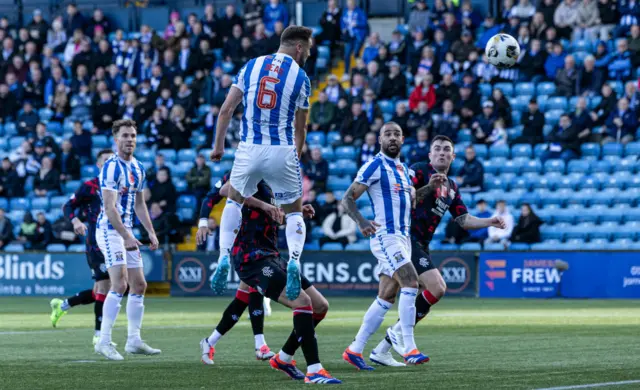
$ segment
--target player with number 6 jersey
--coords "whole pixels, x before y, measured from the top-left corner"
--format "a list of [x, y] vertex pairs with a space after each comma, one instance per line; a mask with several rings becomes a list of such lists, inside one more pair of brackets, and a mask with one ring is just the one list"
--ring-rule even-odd
[[211, 155], [211, 161], [219, 161], [224, 153], [224, 142], [229, 122], [237, 106], [242, 102], [244, 109], [240, 130], [241, 141], [235, 154], [234, 164], [231, 173], [229, 195], [220, 222], [220, 255], [217, 269], [212, 281], [215, 293], [224, 291], [230, 266], [229, 259], [231, 250], [242, 220], [242, 206], [245, 200], [256, 193], [260, 182], [264, 180], [273, 190], [276, 203], [282, 206], [286, 215], [286, 236], [289, 252], [289, 260], [287, 268], [287, 297], [293, 301], [299, 296], [301, 287], [299, 260], [303, 249], [306, 233], [302, 213], [302, 179], [299, 159], [306, 137], [306, 127], [311, 89], [310, 81], [303, 67], [310, 54], [312, 29], [300, 26], [290, 26], [282, 33], [280, 47], [276, 53], [251, 59], [239, 72], [219, 112], [216, 137]]

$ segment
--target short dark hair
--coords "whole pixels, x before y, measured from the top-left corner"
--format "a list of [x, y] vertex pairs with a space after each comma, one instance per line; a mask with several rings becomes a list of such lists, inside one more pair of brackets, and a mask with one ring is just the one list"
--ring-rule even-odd
[[122, 127], [132, 127], [137, 130], [136, 122], [130, 119], [121, 119], [114, 122], [113, 121], [112, 130], [112, 135], [115, 136], [117, 135]]
[[437, 141], [442, 141], [449, 142], [452, 146], [452, 147], [454, 146], [454, 142], [448, 137], [444, 135], [437, 135], [433, 138], [432, 143], [432, 144]]
[[97, 159], [100, 159], [103, 155], [108, 154], [114, 154], [114, 151], [110, 149], [103, 149], [99, 151], [97, 155]]
[[310, 28], [302, 26], [288, 26], [283, 32], [281, 36], [281, 45], [286, 46], [292, 46], [301, 41], [306, 44], [312, 36], [313, 31]]

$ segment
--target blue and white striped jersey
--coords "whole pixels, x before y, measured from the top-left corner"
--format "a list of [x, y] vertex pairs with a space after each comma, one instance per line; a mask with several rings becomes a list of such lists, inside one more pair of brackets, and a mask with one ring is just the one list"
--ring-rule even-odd
[[360, 169], [356, 178], [356, 182], [366, 185], [368, 188], [367, 192], [371, 201], [374, 210], [375, 220], [380, 226], [377, 231], [376, 236], [387, 234], [392, 234], [408, 236], [410, 232], [411, 210], [411, 180], [412, 172], [399, 158], [393, 159], [379, 152], [374, 159], [364, 164]]
[[[116, 155], [114, 155], [106, 161], [98, 177], [101, 190], [117, 191], [116, 207], [125, 227], [131, 229], [134, 223], [134, 207], [137, 193], [144, 190], [146, 179], [146, 175], [143, 165], [133, 157], [128, 161], [123, 160]], [[97, 229], [113, 229], [104, 210], [104, 201], [100, 191], [101, 207], [97, 225]]]
[[241, 140], [250, 144], [271, 145], [294, 145], [294, 130], [293, 123], [295, 111], [299, 108], [308, 109], [311, 90], [310, 81], [305, 71], [294, 61], [292, 57], [281, 53], [275, 53], [250, 60], [239, 72], [234, 81], [233, 86], [243, 91], [243, 99], [244, 111], [240, 131]]

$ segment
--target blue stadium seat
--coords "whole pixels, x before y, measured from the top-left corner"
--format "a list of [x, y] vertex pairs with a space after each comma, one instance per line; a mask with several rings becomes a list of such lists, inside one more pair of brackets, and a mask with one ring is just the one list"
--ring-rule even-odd
[[317, 226], [312, 229], [312, 238], [316, 239], [324, 236], [324, 234], [321, 226]]
[[365, 242], [358, 241], [353, 243], [349, 244], [345, 247], [345, 250], [350, 251], [368, 251], [370, 248], [369, 244]]
[[527, 144], [517, 144], [512, 147], [511, 152], [513, 158], [520, 157], [532, 158], [532, 149], [531, 145]]
[[602, 99], [602, 97], [600, 96], [592, 96], [588, 101], [588, 108], [589, 110], [593, 110], [597, 105], [599, 105]]
[[480, 145], [473, 145], [476, 155], [478, 159], [483, 160], [487, 158], [488, 154], [488, 150], [487, 146], [483, 144], [478, 144]]
[[395, 107], [392, 101], [388, 100], [379, 100], [378, 103], [379, 108], [380, 108], [383, 113], [393, 114], [395, 111]]
[[615, 91], [616, 95], [621, 96], [624, 92], [624, 87], [621, 81], [608, 81], [608, 83], [612, 88]]
[[71, 252], [85, 252], [85, 245], [81, 244], [73, 244], [68, 247], [68, 251]]
[[616, 177], [617, 176], [610, 176], [604, 181], [602, 185], [603, 189], [611, 188], [620, 189], [620, 190], [624, 189], [624, 187], [625, 179]]
[[498, 176], [492, 176], [492, 178], [488, 180], [487, 179], [484, 183], [485, 190], [501, 190], [506, 191], [508, 184], [503, 179]]
[[511, 181], [509, 185], [510, 189], [521, 189], [528, 190], [531, 188], [531, 184], [529, 180], [525, 177], [516, 177], [515, 179]]
[[481, 251], [482, 249], [481, 245], [479, 243], [475, 243], [467, 242], [469, 243], [465, 243], [461, 244], [459, 249], [463, 251]]
[[537, 160], [530, 160], [525, 164], [523, 165], [521, 170], [523, 174], [531, 173], [531, 174], [535, 173], [536, 174], [542, 172], [542, 165], [540, 161], [536, 159]]
[[616, 172], [625, 172], [626, 174], [630, 174], [636, 170], [636, 157], [634, 156], [627, 156], [619, 161], [619, 162], [615, 168]]
[[539, 243], [535, 243], [531, 245], [531, 250], [538, 251], [547, 251], [556, 250], [558, 245], [560, 245], [559, 241], [558, 240], [554, 240], [550, 241], [549, 240]]
[[489, 154], [490, 158], [509, 158], [510, 152], [509, 146], [507, 145], [495, 145], [497, 146], [492, 146], [489, 150]]
[[320, 250], [320, 246], [319, 245], [318, 240], [313, 240], [310, 242], [305, 244], [304, 246], [304, 250], [307, 251], [318, 251]]
[[174, 176], [181, 178], [186, 178], [186, 176], [193, 166], [195, 164], [192, 162], [183, 161], [176, 165], [172, 168], [172, 172]]
[[503, 244], [497, 243], [488, 243], [484, 245], [484, 250], [487, 251], [505, 251], [505, 248]]
[[326, 243], [320, 248], [324, 251], [343, 251], [344, 249], [341, 243]]
[[177, 213], [177, 214], [179, 218], [182, 222], [194, 221], [194, 216], [196, 211], [195, 208], [178, 208]]
[[[521, 121], [522, 112], [521, 111], [513, 110], [511, 113], [511, 114], [512, 123], [515, 125], [520, 125]], [[511, 139], [514, 137], [508, 137]], [[506, 131], [509, 132], [509, 130]]]
[[181, 179], [175, 178], [173, 178], [173, 182], [177, 192], [180, 193], [184, 192], [186, 191], [188, 186], [187, 185], [186, 181]]
[[590, 170], [590, 163], [584, 160], [570, 160], [567, 169], [568, 174], [569, 173], [577, 173], [588, 174]]
[[596, 161], [591, 164], [591, 171], [594, 173], [601, 173], [599, 172], [606, 173], [610, 173], [612, 168], [612, 166], [608, 161], [604, 160], [598, 160], [600, 161]]
[[324, 146], [326, 142], [326, 137], [325, 133], [319, 131], [315, 131], [307, 134], [307, 143], [311, 146]]
[[546, 110], [557, 110], [566, 111], [568, 104], [567, 99], [564, 97], [552, 97], [546, 100]]
[[[640, 176], [638, 176], [637, 174], [628, 178], [627, 184], [627, 188], [640, 188]], [[628, 172], [624, 172], [622, 173], [626, 173]]]
[[63, 127], [61, 123], [57, 122], [48, 122], [46, 126], [48, 131], [49, 132], [56, 135], [61, 135], [63, 132]]
[[595, 213], [586, 211], [589, 209], [581, 209], [580, 211], [576, 212], [575, 217], [575, 222], [578, 223], [590, 223], [594, 224], [598, 222], [599, 218], [599, 215]]
[[0, 198], [0, 208], [1, 208], [6, 211], [10, 210], [9, 209], [9, 202], [7, 198]]
[[348, 178], [339, 177], [333, 176], [329, 176], [327, 180], [327, 189], [331, 191], [344, 191], [350, 186], [351, 182], [352, 181]]
[[318, 47], [317, 45], [318, 53], [318, 57], [321, 58], [330, 59], [330, 50], [328, 46], [320, 45]]
[[196, 209], [198, 206], [196, 197], [192, 195], [182, 195], [178, 197], [177, 202], [177, 207], [180, 208], [189, 208]]
[[486, 97], [487, 97], [491, 96], [492, 92], [492, 86], [489, 84], [483, 83], [479, 85], [481, 96]]
[[[25, 137], [15, 136], [9, 138], [9, 146], [10, 150], [14, 150], [19, 148], [25, 140]], [[5, 124], [4, 127], [5, 131], [10, 124]]]
[[559, 110], [553, 110], [549, 111], [546, 111], [544, 115], [545, 115], [545, 123], [549, 125], [554, 126], [558, 123], [561, 116], [564, 112], [565, 111]]
[[94, 177], [98, 176], [98, 168], [94, 165], [83, 165], [81, 168], [81, 177]]
[[529, 101], [531, 97], [535, 95], [535, 84], [530, 82], [517, 82], [515, 88], [515, 94], [518, 96], [527, 96]]
[[47, 244], [46, 251], [49, 252], [65, 252], [67, 251], [66, 247], [62, 244], [49, 244], [48, 246]]
[[[177, 156], [177, 161], [180, 162], [191, 162], [191, 163], [195, 162], [197, 154], [196, 154], [195, 150], [191, 149], [182, 149], [178, 151]], [[205, 156], [206, 160], [208, 156]]]
[[530, 245], [526, 243], [513, 243], [509, 246], [509, 250], [520, 251], [526, 251], [530, 250]]
[[25, 249], [23, 245], [21, 244], [9, 244], [3, 249], [5, 252], [9, 252], [16, 253], [24, 252]]
[[94, 148], [98, 148], [102, 149], [110, 147], [109, 146], [109, 141], [106, 135], [92, 135], [92, 144]]
[[610, 206], [613, 200], [611, 197], [610, 193], [607, 193], [603, 191], [601, 191], [593, 194], [589, 202], [590, 205], [595, 205], [600, 204]]
[[582, 51], [587, 52], [592, 52], [594, 48], [592, 43], [590, 40], [584, 39], [581, 39], [573, 41], [571, 48], [574, 52]]
[[323, 158], [329, 162], [334, 161], [335, 159], [335, 154], [332, 146], [327, 146], [321, 148]]
[[558, 189], [567, 189], [576, 190], [578, 186], [581, 179], [574, 176], [570, 176], [566, 175], [568, 176], [562, 176], [559, 180], [559, 181], [555, 183], [555, 188]]
[[31, 208], [30, 203], [30, 199], [28, 198], [14, 198], [10, 200], [10, 208], [12, 211], [17, 210], [28, 210]]
[[142, 162], [144, 163], [148, 163], [153, 162], [155, 158], [155, 154], [152, 150], [145, 148], [143, 149], [141, 148], [136, 151], [136, 158]]
[[603, 155], [604, 156], [612, 155], [615, 156], [623, 156], [624, 147], [622, 144], [614, 143], [607, 143], [609, 144], [604, 144], [602, 149]]
[[334, 146], [342, 143], [342, 138], [340, 133], [335, 131], [334, 131], [327, 133], [327, 143], [330, 145]]
[[361, 207], [360, 211], [364, 218], [368, 219], [369, 220], [373, 220], [374, 216], [374, 212], [372, 208], [369, 206], [367, 206], [362, 208]]
[[526, 96], [518, 95], [517, 96], [508, 98], [509, 104], [510, 104], [513, 111], [517, 111], [522, 112], [526, 111], [528, 100], [526, 100]]
[[506, 97], [513, 96], [514, 92], [514, 87], [512, 83], [506, 82], [499, 82], [494, 85], [494, 89], [500, 89]]
[[614, 199], [614, 203], [618, 203], [631, 204], [640, 206], [640, 188], [629, 188], [628, 190], [622, 191], [614, 189], [607, 189], [611, 191], [607, 194]]
[[640, 221], [640, 208], [632, 208], [628, 210], [627, 210], [624, 215], [624, 221], [625, 223], [636, 222]]
[[618, 225], [614, 223], [615, 224], [603, 225], [605, 224], [598, 225], [591, 229], [588, 233], [589, 238], [591, 243], [595, 240], [601, 239], [609, 241], [612, 235], [612, 231], [610, 229], [613, 227], [618, 228]]
[[554, 95], [556, 91], [556, 87], [554, 83], [552, 82], [542, 82], [537, 84], [537, 95], [543, 95], [549, 96]]
[[357, 172], [358, 168], [358, 167], [355, 161], [349, 160], [343, 159], [345, 160], [338, 160], [336, 163], [337, 169], [340, 170], [342, 175], [347, 175], [351, 177], [354, 177]]
[[633, 142], [626, 144], [624, 148], [624, 152], [625, 156], [639, 156], [640, 154], [640, 142]]
[[555, 172], [564, 173], [565, 169], [565, 163], [563, 160], [557, 159], [551, 159], [546, 161], [544, 165], [544, 169], [546, 173], [553, 172]]
[[165, 156], [165, 161], [169, 163], [173, 163], [176, 161], [176, 157], [177, 155], [175, 150], [169, 149], [161, 149], [156, 152], [159, 154], [161, 154]]
[[497, 174], [499, 170], [499, 168], [507, 161], [503, 158], [496, 158], [492, 159], [484, 160], [483, 163], [485, 173]]
[[38, 209], [48, 211], [50, 206], [49, 198], [45, 197], [33, 197], [31, 201], [31, 208], [34, 209]]
[[347, 159], [354, 160], [356, 157], [356, 151], [354, 147], [352, 146], [340, 146], [335, 149], [336, 158], [341, 159]]
[[575, 220], [576, 214], [577, 213], [573, 210], [569, 209], [559, 209], [554, 211], [554, 215], [553, 219], [555, 223], [566, 223], [573, 224]]
[[543, 225], [540, 227], [541, 237], [544, 240], [549, 240], [553, 239], [561, 241], [563, 240], [564, 232], [564, 228], [567, 226], [553, 225]]

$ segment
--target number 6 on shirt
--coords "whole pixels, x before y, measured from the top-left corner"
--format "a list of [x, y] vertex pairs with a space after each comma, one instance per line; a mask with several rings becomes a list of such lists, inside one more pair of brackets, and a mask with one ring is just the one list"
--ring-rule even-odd
[[[276, 108], [276, 103], [277, 95], [275, 91], [268, 89], [267, 83], [277, 84], [281, 81], [277, 78], [272, 77], [268, 76], [260, 78], [257, 100], [257, 106], [261, 109], [268, 109], [270, 110]], [[268, 97], [270, 99], [264, 99]]]

